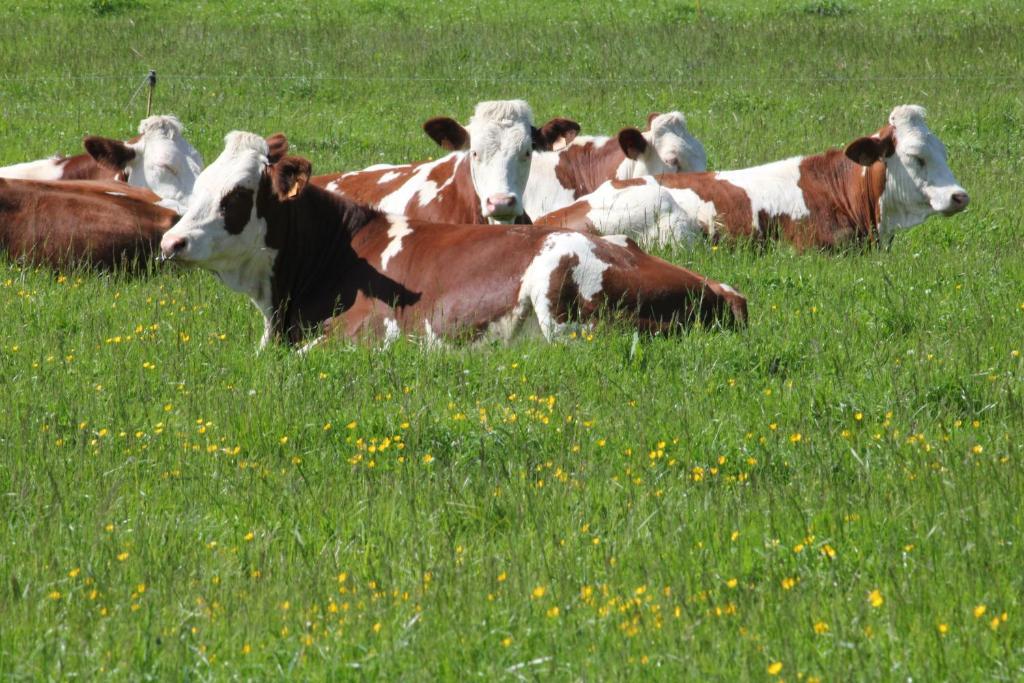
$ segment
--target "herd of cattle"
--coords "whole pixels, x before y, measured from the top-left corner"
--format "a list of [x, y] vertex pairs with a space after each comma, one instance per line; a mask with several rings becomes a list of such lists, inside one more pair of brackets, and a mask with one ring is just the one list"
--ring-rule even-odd
[[264, 315], [263, 345], [273, 339], [309, 346], [330, 337], [391, 339], [403, 333], [433, 339], [507, 339], [529, 328], [551, 340], [605, 312], [648, 332], [674, 332], [697, 320], [730, 324], [746, 321], [746, 299], [732, 288], [643, 252], [640, 245], [692, 240], [785, 239], [800, 249], [889, 242], [896, 231], [915, 226], [934, 214], [952, 215], [966, 208], [969, 198], [948, 168], [945, 147], [926, 125], [922, 107], [897, 106], [882, 129], [838, 149], [734, 171], [706, 172], [706, 154], [679, 112], [649, 115], [645, 130], [624, 127], [614, 138], [581, 136], [579, 124], [559, 117], [535, 128], [529, 106], [521, 100], [480, 102], [467, 126], [445, 117], [430, 119], [422, 127], [448, 154], [436, 160], [313, 176], [310, 161], [290, 154], [286, 136], [230, 132], [221, 155], [204, 170], [201, 155], [184, 139], [182, 124], [172, 115], [143, 119], [137, 137], [125, 141], [86, 136], [84, 154], [0, 167], [0, 245], [11, 257], [54, 266], [131, 266], [154, 256], [213, 270], [228, 287], [248, 295]]

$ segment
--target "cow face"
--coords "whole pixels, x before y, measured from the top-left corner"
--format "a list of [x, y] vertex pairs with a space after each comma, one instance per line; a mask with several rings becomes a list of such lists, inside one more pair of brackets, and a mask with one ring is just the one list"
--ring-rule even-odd
[[147, 117], [139, 125], [139, 138], [128, 142], [89, 136], [83, 140], [87, 152], [99, 163], [120, 174], [128, 184], [149, 189], [164, 199], [161, 204], [180, 212], [184, 211], [203, 164], [202, 157], [182, 135], [183, 127], [179, 120], [173, 115]]
[[880, 160], [886, 163], [886, 184], [882, 199], [883, 227], [888, 231], [915, 226], [937, 212], [948, 217], [965, 209], [969, 202], [969, 196], [956, 180], [947, 164], [946, 146], [926, 127], [924, 109], [915, 105], [904, 105], [895, 108], [890, 115], [888, 125], [873, 136], [858, 139], [846, 147], [846, 155], [857, 163], [868, 166]]
[[424, 124], [424, 131], [444, 149], [468, 151], [472, 182], [479, 201], [482, 215], [491, 223], [510, 223], [523, 214], [523, 196], [530, 170], [533, 149], [551, 149], [568, 144], [579, 130], [579, 125], [564, 119], [554, 119], [539, 130], [532, 126], [532, 113], [527, 103], [521, 100], [479, 102], [469, 123], [464, 127], [449, 118], [434, 118]]
[[642, 132], [635, 128], [626, 128], [619, 132], [618, 139], [623, 152], [633, 163], [622, 169], [618, 176], [623, 179], [666, 173], [705, 171], [707, 161], [703, 144], [689, 132], [684, 115], [678, 111], [665, 114], [651, 113], [648, 118], [648, 130]]
[[[283, 136], [277, 135], [267, 140], [251, 133], [234, 131], [225, 136], [225, 148], [217, 160], [199, 175], [187, 210], [175, 226], [164, 235], [161, 242], [161, 254], [164, 259], [173, 259], [202, 266], [220, 272], [242, 269], [262, 255], [272, 257], [266, 245], [266, 221], [256, 213], [257, 197], [261, 191], [273, 193], [286, 202], [300, 193], [310, 175], [309, 162], [291, 157], [280, 160], [280, 155], [288, 148]], [[273, 163], [272, 172], [267, 169]]]

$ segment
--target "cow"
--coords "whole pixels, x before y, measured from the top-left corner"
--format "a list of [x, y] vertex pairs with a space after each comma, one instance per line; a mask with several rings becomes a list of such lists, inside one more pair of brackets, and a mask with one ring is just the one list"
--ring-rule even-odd
[[540, 128], [532, 127], [532, 110], [524, 100], [479, 102], [468, 125], [464, 127], [451, 118], [439, 117], [428, 120], [422, 128], [439, 146], [451, 152], [437, 160], [399, 165], [377, 165], [358, 171], [317, 176], [312, 179], [313, 184], [342, 194], [355, 201], [370, 204], [384, 211], [426, 221], [458, 223], [498, 223], [529, 222], [524, 215], [523, 196], [531, 166], [531, 156], [534, 150], [549, 150], [567, 144], [580, 130], [579, 124], [556, 117]]
[[612, 179], [626, 179], [666, 173], [705, 171], [707, 163], [705, 149], [699, 140], [690, 133], [685, 116], [676, 110], [665, 114], [650, 113], [645, 132], [633, 127], [624, 128], [614, 137], [578, 136], [567, 145], [555, 150], [535, 152], [524, 198], [527, 216], [538, 217], [571, 204], [584, 195], [592, 193], [603, 183]]
[[967, 208], [970, 196], [957, 182], [948, 166], [946, 147], [926, 126], [924, 109], [916, 105], [904, 105], [893, 108], [886, 125], [874, 134], [854, 140], [843, 149], [833, 149], [818, 155], [792, 158], [747, 169], [714, 173], [667, 174], [655, 177], [609, 182], [573, 205], [538, 218], [537, 224], [616, 233], [623, 232], [642, 239], [657, 241], [748, 238], [758, 242], [780, 238], [792, 243], [797, 249], [816, 248], [828, 250], [856, 244], [888, 246], [898, 231], [914, 227], [933, 215], [951, 216]]
[[22, 163], [0, 168], [0, 178], [9, 178], [39, 180], [118, 180], [135, 187], [148, 188], [160, 196], [162, 205], [182, 212], [203, 164], [202, 156], [183, 136], [183, 125], [174, 115], [158, 115], [143, 119], [138, 126], [139, 135], [127, 141], [87, 135], [82, 141], [87, 153], [68, 157], [59, 157]]
[[159, 204], [161, 198], [151, 191], [112, 181], [44, 181], [0, 179], [0, 248], [12, 258], [55, 268], [86, 266], [107, 269], [137, 269], [143, 267], [157, 255], [161, 237], [179, 218], [178, 213]]
[[746, 299], [732, 288], [648, 255], [624, 238], [591, 236], [571, 231], [537, 229], [531, 226], [496, 226], [436, 224], [384, 213], [308, 183], [312, 165], [300, 157], [274, 155], [262, 137], [236, 130], [226, 135], [224, 152], [200, 175], [188, 210], [160, 242], [162, 257], [212, 270], [229, 287], [250, 297], [265, 319], [260, 349], [273, 339], [298, 346], [323, 322], [325, 337], [388, 340], [405, 333], [433, 340], [507, 340], [531, 328], [550, 340], [564, 336], [575, 325], [586, 324], [603, 311], [615, 311], [639, 329], [651, 333], [674, 332], [693, 322], [734, 324], [746, 321]]

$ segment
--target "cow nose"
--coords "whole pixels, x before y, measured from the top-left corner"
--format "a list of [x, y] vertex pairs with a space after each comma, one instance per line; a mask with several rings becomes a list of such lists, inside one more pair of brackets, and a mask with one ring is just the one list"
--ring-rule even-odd
[[486, 203], [487, 215], [507, 215], [513, 212], [517, 201], [513, 195], [506, 193], [497, 193], [489, 196]]
[[965, 192], [956, 192], [951, 197], [951, 201], [955, 210], [958, 211], [963, 210], [969, 204], [969, 195]]
[[183, 250], [187, 244], [186, 237], [177, 237], [165, 236], [160, 242], [161, 255], [163, 259], [171, 259], [179, 252]]

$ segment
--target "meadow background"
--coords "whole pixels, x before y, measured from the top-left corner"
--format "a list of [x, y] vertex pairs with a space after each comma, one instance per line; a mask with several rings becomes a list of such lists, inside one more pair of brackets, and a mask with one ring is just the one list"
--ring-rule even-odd
[[262, 322], [254, 307], [203, 272], [160, 268], [145, 278], [0, 265], [0, 676], [6, 679], [430, 679], [1019, 680], [1024, 674], [1024, 479], [1024, 243], [1020, 207], [1024, 146], [1024, 9], [1019, 2], [817, 0], [498, 3], [367, 0], [326, 4], [279, 0], [166, 4], [148, 0], [7, 0], [0, 23], [0, 164], [78, 151], [83, 133], [128, 138], [145, 112], [145, 92], [132, 96], [149, 67], [159, 72], [154, 111], [177, 113], [209, 164], [229, 129], [285, 133], [319, 173], [437, 155], [419, 124], [435, 114], [466, 120], [478, 99], [526, 97], [539, 120], [568, 115], [593, 134], [644, 123], [649, 111], [683, 110], [716, 169], [739, 167], [845, 144], [882, 126], [897, 103], [922, 103], [972, 201], [967, 213], [899, 235], [890, 250], [832, 256], [777, 248], [661, 249], [658, 254], [737, 287], [750, 298], [750, 326], [742, 332], [696, 330], [678, 339], [634, 340], [631, 332], [608, 328], [566, 344], [521, 343], [429, 352], [407, 341], [385, 350], [336, 345], [300, 358], [279, 347], [256, 354]]

